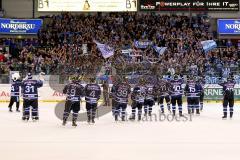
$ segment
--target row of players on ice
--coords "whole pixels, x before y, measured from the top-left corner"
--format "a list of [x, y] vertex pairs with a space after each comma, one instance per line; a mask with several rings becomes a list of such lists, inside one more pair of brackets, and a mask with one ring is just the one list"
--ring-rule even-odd
[[[194, 114], [195, 111], [198, 116], [203, 108], [203, 98], [204, 94], [203, 89], [204, 84], [202, 79], [196, 80], [193, 76], [188, 79], [184, 88], [182, 88], [183, 80], [176, 74], [172, 79], [168, 81], [160, 78], [155, 82], [146, 82], [144, 79], [140, 79], [138, 84], [133, 87], [133, 91], [131, 93], [131, 87], [128, 83], [128, 81], [125, 77], [114, 84], [111, 90], [113, 114], [116, 122], [120, 119], [125, 122], [126, 118], [126, 110], [130, 94], [132, 101], [132, 114], [129, 120], [135, 120], [136, 116], [136, 109], [137, 111], [137, 119], [141, 121], [142, 115], [142, 110], [144, 107], [144, 116], [151, 116], [152, 112], [152, 108], [156, 100], [157, 100], [160, 105], [160, 110], [164, 115], [164, 107], [163, 103], [165, 98], [168, 109], [175, 117], [176, 113], [176, 104], [178, 107], [179, 115], [183, 117], [182, 106], [182, 98], [184, 93], [187, 98], [187, 104], [188, 114]], [[72, 125], [77, 127], [76, 123], [80, 109], [80, 103], [82, 98], [85, 97], [88, 123], [95, 123], [97, 105], [101, 95], [101, 89], [99, 85], [95, 83], [95, 78], [90, 79], [91, 83], [83, 87], [80, 83], [78, 76], [71, 76], [71, 82], [64, 87], [63, 93], [66, 94], [66, 100], [63, 118], [63, 125], [66, 125], [70, 113], [72, 110]], [[44, 81], [40, 80], [33, 80], [31, 74], [29, 73], [26, 79], [22, 81], [13, 76], [13, 81], [11, 87], [11, 98], [9, 106], [9, 109], [12, 113], [12, 106], [15, 101], [17, 104], [17, 111], [19, 111], [19, 103], [20, 87], [23, 97], [23, 115], [22, 120], [28, 121], [30, 117], [30, 111], [31, 109], [32, 120], [39, 120], [38, 111], [38, 88], [42, 87]], [[224, 95], [223, 102], [223, 119], [227, 118], [227, 108], [229, 104], [230, 118], [233, 116], [234, 96], [234, 91], [233, 91], [235, 84], [233, 78], [229, 77], [226, 82], [220, 84], [223, 88]]]

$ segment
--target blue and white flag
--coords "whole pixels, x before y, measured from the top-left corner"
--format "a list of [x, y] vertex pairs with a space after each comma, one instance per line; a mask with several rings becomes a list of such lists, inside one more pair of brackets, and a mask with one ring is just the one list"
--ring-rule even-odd
[[96, 41], [94, 41], [97, 45], [98, 48], [102, 54], [102, 55], [105, 59], [111, 57], [113, 54], [114, 56], [114, 49], [111, 47], [105, 44], [100, 43]]
[[159, 54], [159, 56], [163, 55], [167, 48], [168, 47], [163, 47], [153, 46], [154, 50]]
[[136, 47], [141, 49], [145, 49], [149, 46], [152, 46], [153, 44], [153, 42], [151, 41], [134, 41], [135, 48]]
[[207, 40], [205, 41], [201, 41], [201, 43], [203, 47], [204, 52], [206, 53], [212, 50], [217, 47], [217, 45], [215, 41], [213, 40]]

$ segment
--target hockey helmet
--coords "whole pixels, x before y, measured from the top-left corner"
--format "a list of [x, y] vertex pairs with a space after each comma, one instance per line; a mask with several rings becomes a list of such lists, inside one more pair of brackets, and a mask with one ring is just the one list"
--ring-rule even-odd
[[174, 80], [178, 80], [179, 78], [179, 77], [176, 73], [174, 76]]
[[13, 73], [12, 76], [12, 80], [15, 81], [19, 80], [20, 78], [20, 77], [19, 73]]

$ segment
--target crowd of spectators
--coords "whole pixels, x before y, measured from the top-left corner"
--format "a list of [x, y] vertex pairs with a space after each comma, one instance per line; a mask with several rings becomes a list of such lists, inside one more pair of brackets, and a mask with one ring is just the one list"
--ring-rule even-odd
[[[44, 19], [45, 25], [39, 32], [36, 38], [20, 40], [5, 38], [1, 39], [2, 50], [0, 50], [0, 74], [6, 74], [10, 70], [31, 71], [35, 73], [45, 72], [47, 74], [60, 74], [63, 72], [74, 72], [76, 68], [79, 72], [93, 74], [101, 70], [102, 66], [106, 67], [107, 74], [111, 74], [112, 70], [108, 68], [114, 68], [117, 72], [132, 73], [140, 72], [143, 70], [150, 70], [155, 74], [173, 74], [214, 75], [223, 76], [238, 70], [240, 66], [240, 54], [236, 47], [229, 41], [218, 41], [209, 30], [209, 21], [201, 17], [192, 17], [172, 15], [172, 16], [154, 14], [124, 13], [116, 13], [88, 15], [83, 14], [77, 15], [73, 15], [69, 13], [65, 13]], [[95, 41], [106, 44], [115, 49], [115, 53], [111, 58], [104, 59], [101, 53], [97, 48]], [[216, 40], [219, 45], [225, 47], [216, 49], [208, 53], [204, 53], [200, 42], [205, 40]], [[167, 47], [166, 53], [159, 55], [153, 47], [149, 46], [143, 49], [136, 47], [134, 41], [151, 42], [153, 46], [163, 47]], [[128, 49], [129, 53], [123, 53], [122, 50]], [[8, 49], [2, 49], [8, 47]]]

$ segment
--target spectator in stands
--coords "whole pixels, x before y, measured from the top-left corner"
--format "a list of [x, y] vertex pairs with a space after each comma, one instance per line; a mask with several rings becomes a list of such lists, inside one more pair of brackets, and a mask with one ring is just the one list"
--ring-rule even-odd
[[0, 62], [4, 62], [5, 61], [5, 57], [3, 53], [1, 51], [0, 54]]
[[[107, 74], [110, 73], [109, 66], [114, 66], [117, 72], [133, 71], [153, 68], [153, 72], [157, 74], [166, 74], [167, 71], [180, 74], [191, 73], [197, 75], [209, 74], [213, 75], [217, 72], [222, 73], [222, 69], [219, 61], [231, 70], [235, 70], [239, 60], [240, 54], [232, 42], [228, 40], [218, 41], [218, 44], [226, 45], [226, 49], [215, 50], [207, 54], [203, 53], [200, 42], [204, 40], [213, 39], [212, 34], [208, 31], [209, 23], [203, 18], [199, 17], [192, 17], [172, 15], [171, 16], [154, 14], [122, 13], [116, 13], [89, 15], [73, 15], [69, 13], [63, 13], [60, 15], [53, 16], [47, 20], [46, 26], [41, 29], [37, 39], [33, 38], [20, 40], [12, 39], [4, 39], [4, 45], [10, 46], [10, 55], [2, 58], [9, 63], [10, 69], [30, 70], [36, 73], [42, 72], [51, 73], [59, 73], [69, 71], [74, 71], [77, 67], [82, 73], [96, 74], [104, 64], [107, 69]], [[103, 58], [100, 52], [96, 47], [95, 40], [109, 45], [115, 48], [115, 54], [111, 59], [112, 64], [108, 64], [108, 60]], [[163, 47], [167, 47], [167, 51], [161, 55], [151, 47], [136, 47], [135, 41], [144, 42], [151, 42], [153, 46]], [[130, 56], [126, 56], [120, 53], [122, 49], [126, 49]]]

